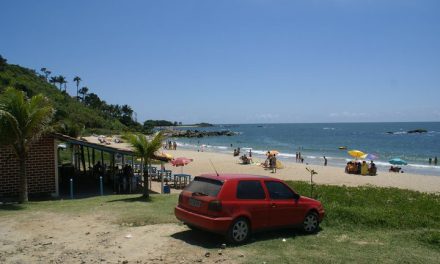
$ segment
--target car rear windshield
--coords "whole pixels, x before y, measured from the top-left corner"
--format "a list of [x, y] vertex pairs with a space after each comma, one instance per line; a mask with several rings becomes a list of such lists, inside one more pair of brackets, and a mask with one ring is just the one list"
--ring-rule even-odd
[[221, 188], [223, 184], [221, 181], [207, 178], [199, 177], [195, 177], [195, 178], [185, 189], [185, 190], [193, 193], [194, 194], [216, 197], [221, 189]]

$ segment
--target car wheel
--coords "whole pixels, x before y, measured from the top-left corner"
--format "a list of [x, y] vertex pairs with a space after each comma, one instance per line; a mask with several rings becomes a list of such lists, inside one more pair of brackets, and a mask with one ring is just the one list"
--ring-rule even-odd
[[318, 215], [314, 212], [309, 212], [304, 219], [303, 224], [303, 230], [307, 233], [309, 234], [318, 232], [319, 226], [319, 220]]
[[248, 238], [250, 234], [250, 226], [248, 220], [244, 218], [237, 218], [232, 224], [228, 232], [228, 240], [233, 243], [238, 244], [245, 242]]

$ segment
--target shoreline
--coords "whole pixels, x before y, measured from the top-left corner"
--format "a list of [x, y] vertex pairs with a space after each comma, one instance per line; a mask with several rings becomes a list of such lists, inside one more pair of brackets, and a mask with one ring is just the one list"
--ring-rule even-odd
[[[440, 165], [417, 163], [411, 163], [405, 166], [402, 166], [402, 169], [410, 174], [414, 174], [426, 176], [435, 176], [440, 177]], [[309, 165], [319, 165], [324, 163], [322, 156], [325, 156], [321, 153], [312, 153], [308, 150], [300, 150], [302, 153], [305, 160], [304, 163], [309, 163]], [[348, 155], [342, 156], [325, 155], [327, 158], [330, 166], [334, 167], [345, 168], [346, 163], [351, 160]], [[227, 155], [233, 152], [234, 147], [202, 144], [205, 151], [225, 154]], [[185, 142], [179, 141], [179, 138], [172, 138], [176, 140], [179, 148], [196, 151], [201, 147]], [[278, 155], [278, 159], [283, 162], [292, 162], [295, 158], [295, 153], [282, 152]], [[391, 165], [387, 161], [381, 160], [374, 160], [376, 166], [381, 170], [387, 170]], [[265, 158], [266, 151], [256, 149], [252, 149], [252, 154], [260, 158]], [[248, 150], [250, 147], [242, 147], [242, 150]], [[242, 152], [243, 155], [246, 152]]]
[[[177, 150], [169, 150], [165, 149], [160, 151], [168, 153], [176, 157], [185, 157], [194, 159], [194, 161], [188, 165], [183, 167], [174, 167], [170, 164], [165, 165], [167, 169], [171, 169], [175, 173], [186, 173], [195, 176], [208, 173], [215, 173], [210, 161], [214, 164], [216, 170], [220, 173], [238, 173], [262, 175], [274, 177], [286, 180], [310, 181], [310, 175], [306, 168], [313, 169], [319, 173], [313, 177], [314, 182], [319, 184], [355, 186], [362, 186], [369, 185], [381, 187], [393, 187], [418, 191], [423, 192], [440, 194], [440, 177], [410, 173], [392, 173], [379, 168], [377, 176], [366, 176], [350, 174], [346, 174], [343, 167], [317, 165], [313, 164], [303, 164], [290, 161], [281, 160], [285, 168], [277, 170], [277, 173], [271, 173], [271, 170], [267, 170], [257, 164], [243, 165], [239, 163], [239, 158], [229, 154], [209, 151], [199, 152], [195, 150], [183, 148], [182, 147]], [[254, 162], [264, 162], [264, 158], [254, 157]]]

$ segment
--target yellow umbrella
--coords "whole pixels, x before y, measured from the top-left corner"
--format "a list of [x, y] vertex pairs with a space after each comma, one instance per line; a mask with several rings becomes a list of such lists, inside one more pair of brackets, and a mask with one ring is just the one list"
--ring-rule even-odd
[[265, 154], [267, 155], [277, 155], [280, 153], [276, 150], [272, 150], [268, 151], [269, 152]]
[[171, 160], [172, 158], [173, 160], [173, 156], [170, 154], [166, 153], [162, 153], [158, 155], [160, 156]]
[[365, 153], [361, 151], [357, 150], [351, 150], [347, 152], [349, 153], [348, 154], [357, 159], [360, 158], [365, 155]]

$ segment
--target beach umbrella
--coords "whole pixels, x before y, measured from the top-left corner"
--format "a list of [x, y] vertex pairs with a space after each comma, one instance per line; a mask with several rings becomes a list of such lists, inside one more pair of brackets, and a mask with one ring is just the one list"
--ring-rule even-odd
[[269, 150], [267, 154], [266, 152], [266, 155], [278, 155], [279, 153], [279, 151], [275, 150], [270, 150], [270, 152]]
[[169, 154], [165, 153], [162, 152], [162, 153], [157, 154], [157, 152], [154, 156], [154, 159], [167, 162], [173, 159], [173, 156]]
[[361, 155], [361, 159], [370, 160], [377, 160], [378, 158], [378, 156], [374, 154], [366, 154], [362, 156]]
[[172, 165], [177, 167], [181, 166], [182, 167], [181, 171], [183, 174], [183, 166], [184, 166], [192, 162], [194, 160], [189, 158], [183, 157], [179, 157], [174, 159], [173, 159], [170, 161]]
[[408, 163], [406, 161], [399, 158], [394, 158], [390, 160], [389, 159], [389, 163], [393, 165], [407, 165]]
[[189, 158], [183, 157], [177, 157], [179, 158], [175, 158], [170, 161], [172, 165], [177, 167], [182, 166], [184, 166], [188, 164], [194, 160]]
[[353, 157], [357, 159], [358, 159], [365, 155], [366, 153], [363, 152], [358, 150], [352, 150], [348, 151], [348, 154]]

